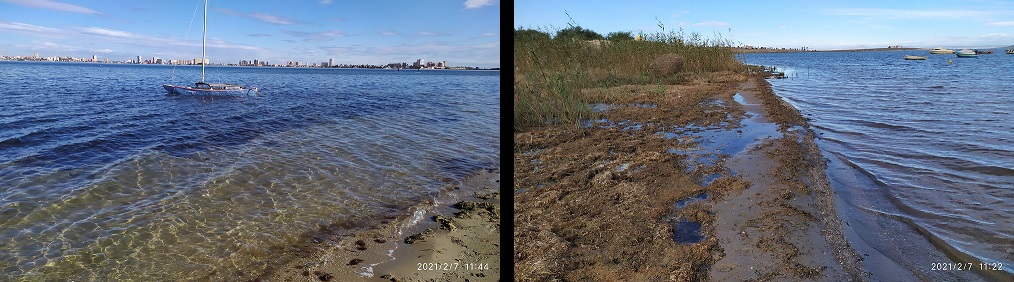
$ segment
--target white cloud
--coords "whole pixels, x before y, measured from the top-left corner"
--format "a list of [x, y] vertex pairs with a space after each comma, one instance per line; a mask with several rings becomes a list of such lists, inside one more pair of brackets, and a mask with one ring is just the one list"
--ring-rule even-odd
[[253, 13], [248, 15], [248, 16], [267, 23], [280, 24], [292, 24], [293, 22], [292, 20], [282, 17], [268, 14], [260, 13]]
[[246, 17], [251, 18], [267, 23], [285, 25], [296, 23], [296, 21], [285, 17], [270, 14], [262, 13], [251, 13], [247, 14], [228, 9], [220, 8], [214, 8], [213, 10], [226, 14], [234, 16]]
[[418, 33], [415, 35], [421, 37], [442, 36], [448, 36], [451, 34], [444, 32], [435, 32], [423, 31]]
[[935, 10], [916, 10], [894, 9], [866, 8], [842, 8], [838, 9], [830, 9], [824, 10], [825, 13], [833, 15], [872, 17], [886, 19], [929, 19], [952, 18], [972, 18], [974, 19], [1011, 13], [1011, 11], [991, 10], [959, 10], [955, 9]]
[[283, 30], [283, 32], [292, 36], [303, 38], [303, 42], [314, 42], [327, 41], [337, 37], [341, 37], [348, 36], [348, 34], [342, 31], [336, 30], [327, 31], [319, 32], [309, 32], [289, 30]]
[[[91, 36], [96, 39], [105, 41], [109, 41], [134, 45], [150, 46], [155, 47], [173, 46], [200, 47], [200, 41], [189, 41], [185, 42], [168, 38], [151, 36], [132, 33], [125, 31], [101, 28], [97, 27], [78, 27], [74, 29], [85, 35]], [[215, 38], [209, 41], [208, 47], [212, 48], [233, 49], [256, 51], [261, 51], [264, 49], [247, 45], [231, 43]], [[195, 48], [194, 50], [200, 50]]]
[[1014, 26], [1014, 21], [1009, 21], [1007, 22], [994, 22], [988, 23], [988, 25], [995, 26]]
[[708, 22], [700, 22], [693, 25], [694, 26], [729, 26], [730, 24], [726, 22], [710, 21], [706, 21]]
[[111, 53], [115, 51], [107, 48], [106, 49], [98, 50], [95, 52], [102, 53]]
[[134, 34], [124, 31], [114, 30], [102, 28], [94, 27], [86, 27], [82, 28], [77, 28], [80, 32], [89, 34], [106, 36], [124, 38], [134, 37]]
[[377, 33], [384, 36], [393, 36], [398, 35], [398, 33], [391, 31], [381, 31]]
[[35, 42], [34, 46], [38, 46], [35, 48], [40, 49], [58, 50], [63, 51], [73, 51], [78, 50], [78, 48], [74, 46], [64, 45], [46, 41], [42, 42]]
[[101, 13], [88, 8], [76, 5], [59, 2], [48, 0], [6, 0], [8, 2], [24, 6], [40, 8], [61, 11], [77, 13], [88, 14], [92, 14], [101, 15]]
[[332, 0], [321, 0], [320, 3], [323, 4], [328, 5], [326, 4], [331, 4], [332, 2]]
[[17, 31], [23, 31], [41, 33], [56, 33], [61, 32], [61, 30], [53, 28], [46, 27], [33, 25], [24, 23], [14, 22], [0, 22], [0, 29], [12, 30]]
[[464, 4], [468, 9], [474, 9], [479, 8], [485, 6], [490, 6], [495, 4], [497, 0], [466, 0]]

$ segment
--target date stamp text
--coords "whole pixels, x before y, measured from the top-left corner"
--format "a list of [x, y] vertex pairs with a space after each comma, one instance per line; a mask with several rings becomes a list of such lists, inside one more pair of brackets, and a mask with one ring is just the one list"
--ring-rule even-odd
[[1003, 271], [1003, 263], [969, 263], [971, 262], [961, 263], [946, 262], [944, 263], [931, 263], [931, 271], [963, 271], [972, 270], [995, 271]]

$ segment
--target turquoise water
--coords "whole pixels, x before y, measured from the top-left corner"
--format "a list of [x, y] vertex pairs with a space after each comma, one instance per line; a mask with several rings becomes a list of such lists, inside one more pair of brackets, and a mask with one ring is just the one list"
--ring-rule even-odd
[[[777, 94], [801, 111], [818, 135], [818, 143], [828, 161], [828, 175], [837, 194], [839, 211], [848, 224], [845, 228], [851, 243], [864, 258], [863, 264], [876, 278], [886, 280], [1008, 280], [1014, 273], [1014, 122], [1014, 55], [1006, 55], [1001, 51], [978, 58], [958, 58], [953, 55], [931, 55], [923, 51], [914, 51], [753, 54], [741, 55], [745, 63], [778, 67], [789, 78], [769, 81]], [[971, 263], [972, 270], [937, 270], [939, 263]], [[930, 57], [924, 61], [907, 61], [902, 58], [909, 54]]]
[[279, 257], [279, 247], [296, 243], [301, 235], [329, 224], [336, 233], [379, 224], [380, 220], [406, 215], [410, 209], [436, 197], [443, 186], [480, 169], [498, 167], [500, 146], [500, 80], [498, 71], [421, 71], [208, 67], [208, 81], [260, 86], [259, 97], [203, 97], [166, 95], [162, 82], [190, 84], [200, 76], [200, 67], [176, 67], [175, 80], [168, 80], [173, 67], [105, 64], [0, 62], [0, 274], [0, 280], [86, 280], [107, 281], [250, 280]]

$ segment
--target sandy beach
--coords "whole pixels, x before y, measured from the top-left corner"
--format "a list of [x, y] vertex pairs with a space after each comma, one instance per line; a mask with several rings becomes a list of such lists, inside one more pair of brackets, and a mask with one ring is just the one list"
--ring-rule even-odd
[[514, 259], [515, 281], [570, 280], [695, 281], [788, 280], [856, 281], [868, 278], [858, 263], [861, 259], [845, 240], [823, 169], [823, 160], [805, 121], [796, 110], [776, 97], [762, 76], [728, 72], [716, 72], [679, 85], [630, 85], [584, 89], [581, 94], [601, 102], [595, 116], [582, 126], [566, 125], [547, 126], [515, 133], [514, 162]]
[[271, 268], [255, 280], [258, 281], [500, 281], [500, 174], [498, 170], [483, 170], [448, 186], [435, 201], [421, 204], [409, 216], [382, 221], [380, 225], [366, 230], [356, 230], [335, 234], [324, 232], [306, 235], [305, 244], [290, 247], [287, 254], [293, 259]]

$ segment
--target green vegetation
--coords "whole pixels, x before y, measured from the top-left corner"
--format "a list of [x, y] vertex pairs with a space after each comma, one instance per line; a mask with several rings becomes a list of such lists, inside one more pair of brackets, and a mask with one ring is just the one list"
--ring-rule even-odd
[[565, 29], [560, 30], [556, 32], [555, 38], [560, 39], [567, 39], [590, 40], [600, 40], [605, 38], [603, 36], [593, 31], [585, 29], [579, 26], [573, 26]]
[[572, 23], [568, 28], [559, 30], [551, 37], [552, 32], [520, 28], [515, 30], [514, 47], [515, 78], [514, 83], [514, 131], [521, 131], [527, 128], [552, 124], [574, 124], [591, 114], [589, 105], [591, 101], [581, 94], [583, 89], [624, 85], [662, 85], [686, 83], [707, 73], [721, 71], [745, 71], [745, 67], [736, 59], [731, 42], [716, 35], [716, 39], [705, 38], [698, 33], [685, 34], [683, 30], [665, 32], [664, 26], [659, 25], [663, 31], [652, 34], [637, 34], [643, 40], [635, 40], [630, 32], [611, 32], [607, 40], [599, 34]]
[[606, 38], [607, 39], [611, 41], [635, 40], [635, 38], [632, 34], [631, 32], [624, 31], [622, 32], [613, 32], [608, 34]]

